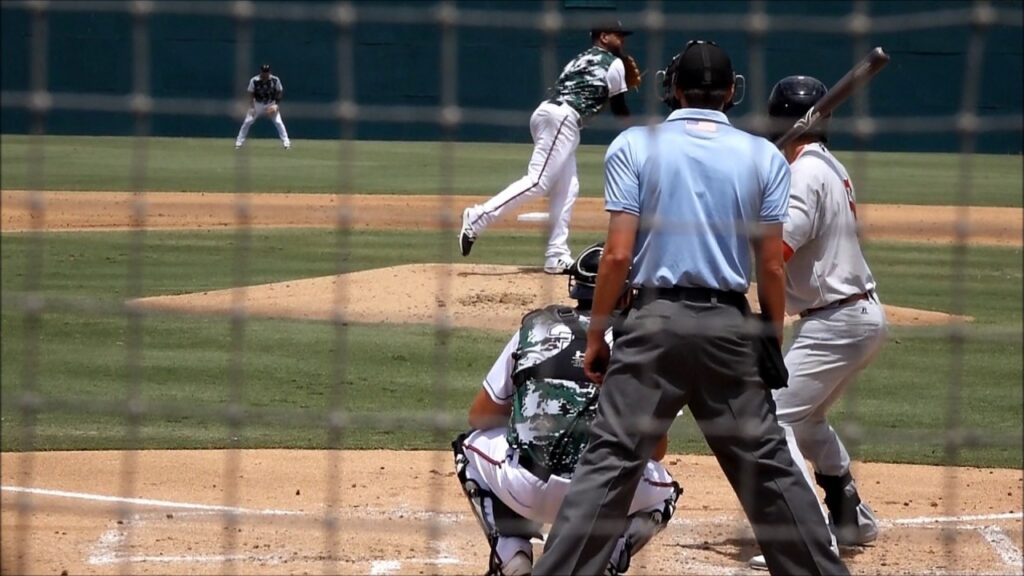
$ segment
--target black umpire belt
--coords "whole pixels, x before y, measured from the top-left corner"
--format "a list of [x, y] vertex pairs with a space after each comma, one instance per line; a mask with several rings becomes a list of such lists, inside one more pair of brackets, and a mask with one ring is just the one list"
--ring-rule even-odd
[[634, 301], [636, 305], [641, 306], [657, 300], [665, 300], [675, 302], [679, 301], [703, 304], [722, 304], [731, 306], [746, 312], [748, 308], [748, 302], [745, 294], [739, 292], [727, 291], [706, 288], [674, 286], [665, 288], [653, 288], [643, 287], [637, 288]]

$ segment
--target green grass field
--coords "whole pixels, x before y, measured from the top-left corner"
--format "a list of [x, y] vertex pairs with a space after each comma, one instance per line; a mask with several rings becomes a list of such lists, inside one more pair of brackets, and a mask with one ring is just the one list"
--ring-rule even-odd
[[[358, 141], [350, 143], [352, 153], [342, 158], [342, 145], [335, 141], [295, 141], [292, 151], [284, 152], [275, 139], [254, 139], [241, 152], [234, 152], [232, 139], [154, 138], [147, 140], [144, 189], [152, 191], [237, 191], [238, 164], [246, 162], [250, 170], [249, 189], [257, 192], [335, 193], [343, 191], [390, 194], [426, 194], [491, 195], [524, 174], [531, 147], [525, 144], [455, 143], [451, 190], [441, 188], [442, 146], [435, 142], [388, 142]], [[1021, 156], [973, 155], [972, 160], [971, 196], [959, 198], [961, 158], [956, 154], [865, 153], [861, 155], [839, 152], [838, 157], [845, 162], [857, 186], [859, 200], [863, 203], [1001, 206], [1024, 207]], [[29, 167], [33, 141], [27, 136], [3, 135], [0, 139], [0, 171], [3, 189], [95, 190], [106, 191], [131, 190], [137, 142], [132, 138], [50, 136], [43, 139], [44, 168]], [[583, 196], [602, 195], [604, 146], [582, 146], [577, 156]], [[352, 182], [341, 182], [342, 161], [350, 163]]]
[[[126, 297], [184, 293], [323, 275], [416, 262], [438, 262], [452, 257], [451, 234], [369, 230], [352, 234], [340, 259], [338, 236], [330, 230], [278, 229], [242, 232], [228, 230], [69, 233], [0, 235], [0, 418], [0, 450], [49, 449], [253, 447], [443, 448], [463, 424], [468, 403], [508, 334], [460, 329], [444, 335], [431, 326], [334, 325], [322, 322], [249, 320], [241, 330], [226, 317], [128, 316], [121, 304]], [[872, 460], [925, 463], [945, 462], [945, 441], [952, 414], [976, 443], [961, 450], [957, 463], [1018, 468], [1022, 460], [1022, 341], [1022, 253], [1020, 248], [970, 248], [963, 274], [966, 312], [977, 319], [966, 331], [961, 364], [951, 354], [955, 343], [942, 328], [899, 328], [850, 396], [833, 412], [836, 423], [860, 423], [865, 433], [855, 444], [856, 457]], [[248, 164], [253, 191], [338, 192], [339, 143], [298, 141], [292, 151], [283, 153], [272, 139], [257, 140], [239, 155], [228, 140], [153, 139], [147, 143], [146, 190], [232, 191], [238, 168]], [[44, 168], [27, 164], [32, 152], [26, 136], [0, 136], [1, 187], [88, 190], [130, 190], [134, 140], [121, 138], [45, 137]], [[950, 205], [957, 201], [959, 159], [956, 155], [864, 154], [862, 165], [846, 154], [864, 202]], [[874, 243], [866, 248], [886, 303], [935, 310], [953, 309], [954, 250], [944, 246]], [[352, 192], [439, 194], [441, 146], [437, 143], [353, 142]], [[529, 151], [526, 145], [456, 144], [454, 194], [488, 194], [521, 174]], [[1020, 157], [977, 156], [972, 204], [1020, 207], [1022, 182]], [[530, 265], [541, 241], [533, 234], [496, 234], [468, 261]], [[586, 195], [600, 195], [601, 147], [583, 147], [578, 161]], [[673, 428], [672, 451], [707, 452], [690, 417], [682, 417]], [[36, 320], [24, 313], [29, 288], [46, 298], [46, 313]], [[337, 436], [328, 435], [328, 412], [340, 406], [343, 416]], [[576, 250], [598, 238], [596, 234], [578, 234], [572, 239]], [[130, 399], [138, 400], [139, 414], [126, 411]], [[232, 405], [241, 409], [242, 419], [230, 420]], [[141, 271], [138, 284], [130, 281], [130, 271]], [[388, 298], [386, 285], [371, 297]]]
[[[326, 426], [328, 409], [341, 405], [349, 417], [336, 445], [353, 448], [442, 448], [462, 424], [469, 400], [509, 334], [458, 329], [445, 340], [433, 327], [349, 326], [340, 332], [330, 323], [274, 320], [250, 320], [239, 339], [227, 317], [146, 316], [141, 321], [139, 348], [131, 348], [135, 326], [118, 306], [130, 288], [126, 278], [130, 266], [141, 266], [140, 295], [172, 294], [228, 287], [236, 280], [239, 235], [231, 231], [146, 232], [141, 263], [131, 261], [133, 234], [125, 232], [47, 234], [40, 247], [29, 235], [4, 235], [0, 244], [3, 308], [0, 318], [0, 381], [2, 388], [0, 448], [22, 450], [28, 441], [40, 449], [88, 449], [132, 447], [323, 447], [332, 445]], [[968, 312], [978, 319], [968, 331], [960, 400], [962, 425], [990, 444], [963, 449], [960, 463], [1017, 468], [1021, 461], [1022, 256], [1020, 248], [971, 248], [964, 277]], [[950, 403], [951, 341], [941, 329], [896, 329], [878, 361], [864, 375], [851, 397], [834, 412], [838, 423], [854, 420], [864, 426], [865, 436], [855, 449], [858, 457], [873, 460], [924, 463], [942, 463]], [[952, 251], [949, 247], [872, 243], [867, 249], [887, 303], [945, 311], [951, 307]], [[246, 284], [328, 275], [337, 270], [337, 239], [330, 230], [254, 230]], [[353, 234], [343, 266], [350, 271], [411, 262], [435, 262], [451, 240], [447, 234], [380, 231]], [[537, 245], [532, 235], [496, 234], [489, 238], [487, 262], [531, 264]], [[18, 298], [34, 273], [40, 273], [40, 290], [53, 306], [36, 325], [27, 321]], [[707, 452], [690, 417], [682, 417], [673, 428], [672, 451]], [[28, 384], [41, 399], [30, 439], [22, 434], [27, 417], [18, 407]], [[127, 398], [139, 397], [144, 407], [138, 439], [130, 435]], [[245, 411], [239, 430], [228, 427], [225, 413], [233, 397]], [[430, 409], [450, 418], [438, 429], [426, 420]], [[233, 371], [234, 345], [243, 351], [239, 372]], [[590, 234], [573, 238], [576, 249], [596, 238]], [[137, 371], [130, 370], [128, 360], [141, 349]], [[386, 285], [376, 297], [387, 297]]]

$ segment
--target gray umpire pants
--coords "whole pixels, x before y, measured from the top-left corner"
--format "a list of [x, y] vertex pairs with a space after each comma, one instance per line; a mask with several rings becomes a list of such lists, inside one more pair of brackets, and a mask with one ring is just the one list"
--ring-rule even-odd
[[625, 529], [630, 501], [659, 437], [667, 431], [681, 407], [688, 406], [741, 503], [772, 574], [850, 574], [830, 545], [831, 539], [816, 497], [790, 456], [783, 431], [777, 423], [772, 396], [758, 376], [755, 354], [744, 311], [723, 303], [658, 299], [632, 308], [622, 326], [599, 399], [597, 416], [591, 428], [589, 443], [580, 460], [541, 557], [533, 572], [536, 576], [559, 574], [595, 575], [604, 573], [618, 536]]

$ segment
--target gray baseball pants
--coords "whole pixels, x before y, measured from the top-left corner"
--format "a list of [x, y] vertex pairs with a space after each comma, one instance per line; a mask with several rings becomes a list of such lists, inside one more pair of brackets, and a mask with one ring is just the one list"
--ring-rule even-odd
[[831, 538], [815, 496], [790, 456], [783, 431], [777, 423], [772, 397], [757, 373], [755, 353], [744, 310], [708, 299], [660, 299], [636, 305], [624, 321], [599, 399], [597, 417], [591, 428], [589, 443], [580, 460], [566, 498], [553, 525], [545, 550], [533, 573], [538, 576], [557, 574], [597, 575], [604, 572], [618, 536], [625, 528], [630, 501], [659, 437], [667, 431], [681, 407], [688, 406], [739, 499], [773, 574], [849, 574], [848, 570], [830, 546]]

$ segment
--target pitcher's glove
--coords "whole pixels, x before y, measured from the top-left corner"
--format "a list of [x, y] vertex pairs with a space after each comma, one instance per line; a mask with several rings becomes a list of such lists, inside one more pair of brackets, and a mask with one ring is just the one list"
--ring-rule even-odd
[[277, 104], [271, 104], [265, 108], [265, 114], [271, 117], [275, 116], [278, 112], [279, 108]]
[[625, 71], [625, 80], [627, 87], [631, 89], [639, 87], [642, 81], [642, 74], [637, 63], [633, 57], [628, 55], [626, 55], [622, 58]]

